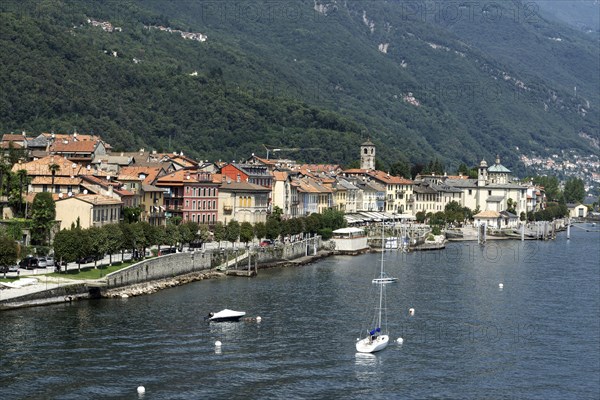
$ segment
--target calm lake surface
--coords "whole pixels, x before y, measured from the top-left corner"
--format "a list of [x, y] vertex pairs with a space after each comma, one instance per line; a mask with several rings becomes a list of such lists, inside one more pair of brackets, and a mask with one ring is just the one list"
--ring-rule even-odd
[[[451, 243], [446, 250], [423, 253], [385, 253], [386, 271], [400, 281], [388, 286], [387, 297], [391, 341], [387, 349], [374, 355], [355, 354], [355, 343], [371, 312], [372, 279], [378, 275], [380, 254], [329, 258], [304, 267], [262, 270], [256, 278], [228, 278], [194, 283], [147, 296], [126, 299], [88, 301], [0, 313], [2, 340], [0, 351], [0, 399], [249, 399], [562, 399], [599, 399], [600, 390], [600, 233], [572, 228], [570, 241], [563, 231], [555, 241], [494, 241], [482, 247], [472, 242]], [[246, 311], [249, 316], [262, 316], [262, 322], [207, 324], [202, 316], [226, 308]], [[146, 395], [137, 395], [136, 388], [143, 384]], [[213, 345], [218, 339], [222, 344], [220, 351]], [[415, 308], [415, 315], [409, 318], [408, 309]], [[394, 342], [400, 336], [404, 344]]]

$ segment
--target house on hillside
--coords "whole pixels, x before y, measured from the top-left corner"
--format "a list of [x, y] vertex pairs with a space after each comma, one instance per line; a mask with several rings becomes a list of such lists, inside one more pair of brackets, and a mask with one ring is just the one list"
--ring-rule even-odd
[[56, 200], [56, 219], [60, 224], [60, 229], [65, 229], [78, 224], [84, 229], [92, 227], [99, 227], [108, 224], [115, 224], [121, 221], [121, 210], [123, 205], [121, 201], [107, 196], [92, 194], [80, 194], [69, 197], [63, 197]]
[[227, 176], [222, 176], [222, 181], [219, 187], [218, 194], [218, 220], [224, 224], [228, 224], [231, 220], [235, 220], [240, 223], [247, 222], [254, 224], [260, 222], [265, 223], [267, 219], [267, 215], [269, 208], [269, 198], [271, 190], [260, 185], [240, 180], [235, 181]]

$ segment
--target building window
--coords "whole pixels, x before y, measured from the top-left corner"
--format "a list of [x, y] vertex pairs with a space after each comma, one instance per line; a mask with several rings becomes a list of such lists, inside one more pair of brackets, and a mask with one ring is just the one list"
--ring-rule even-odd
[[491, 196], [492, 195], [492, 191], [490, 190], [488, 190], [488, 196]]

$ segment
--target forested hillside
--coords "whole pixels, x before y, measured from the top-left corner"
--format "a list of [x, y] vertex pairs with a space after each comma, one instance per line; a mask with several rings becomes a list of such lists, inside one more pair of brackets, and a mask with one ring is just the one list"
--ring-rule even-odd
[[[519, 154], [533, 151], [547, 153], [570, 148], [583, 153], [598, 152], [580, 134], [598, 138], [598, 48], [591, 39], [538, 16], [536, 21], [512, 20], [505, 15], [492, 24], [443, 23], [443, 19], [407, 8], [405, 1], [328, 2], [302, 1], [296, 2], [108, 1], [43, 0], [0, 2], [1, 21], [0, 126], [3, 132], [20, 131], [94, 132], [102, 135], [119, 150], [143, 147], [166, 151], [180, 150], [203, 159], [239, 159], [253, 152], [265, 155], [263, 145], [312, 149], [289, 154], [303, 160], [347, 164], [355, 160], [358, 143], [370, 137], [378, 146], [378, 155], [386, 166], [401, 160], [421, 163], [438, 156], [451, 169], [462, 162], [472, 165], [483, 157], [490, 159], [498, 152], [506, 165], [517, 171]], [[206, 40], [185, 39], [180, 32], [199, 33]], [[552, 34], [562, 40], [539, 39]], [[97, 25], [109, 21], [111, 29]]]

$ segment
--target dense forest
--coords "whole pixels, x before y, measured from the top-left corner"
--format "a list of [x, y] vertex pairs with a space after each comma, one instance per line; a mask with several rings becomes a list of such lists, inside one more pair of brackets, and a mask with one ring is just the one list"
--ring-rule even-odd
[[[550, 153], [563, 149], [574, 149], [583, 153], [599, 152], [579, 136], [580, 132], [598, 138], [598, 41], [540, 16], [516, 19], [507, 10], [499, 17], [488, 21], [460, 20], [450, 25], [440, 9], [440, 18], [406, 7], [420, 2], [384, 1], [372, 2], [277, 2], [129, 1], [28, 0], [0, 2], [1, 20], [0, 127], [3, 132], [79, 132], [101, 134], [116, 150], [142, 148], [183, 152], [201, 159], [241, 159], [253, 153], [265, 155], [264, 145], [305, 150], [283, 155], [310, 162], [328, 162], [348, 165], [358, 159], [357, 146], [368, 137], [376, 143], [382, 169], [400, 162], [423, 163], [436, 157], [452, 171], [462, 162], [471, 166], [484, 157], [491, 161], [499, 153], [505, 165], [519, 173], [518, 158], [521, 153]], [[203, 33], [207, 41], [184, 39], [177, 31]], [[107, 30], [93, 24], [91, 20], [108, 22], [119, 29]], [[153, 28], [159, 26], [170, 27], [170, 31]]]

